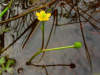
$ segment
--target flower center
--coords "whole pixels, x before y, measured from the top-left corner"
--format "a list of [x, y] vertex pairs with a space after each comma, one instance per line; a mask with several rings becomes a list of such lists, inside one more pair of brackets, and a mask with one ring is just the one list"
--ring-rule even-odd
[[44, 13], [42, 13], [41, 16], [44, 17], [47, 15]]

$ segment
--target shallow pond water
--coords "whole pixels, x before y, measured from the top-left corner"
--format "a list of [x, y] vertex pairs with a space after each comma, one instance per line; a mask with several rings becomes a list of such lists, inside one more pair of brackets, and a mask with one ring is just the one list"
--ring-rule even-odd
[[[14, 70], [12, 75], [47, 75], [49, 74], [52, 75], [99, 75], [100, 73], [100, 45], [100, 24], [100, 1], [98, 0], [72, 0], [40, 0], [41, 4], [41, 5], [37, 1], [34, 5], [32, 2], [24, 0], [21, 1], [17, 0], [13, 0], [13, 3], [9, 9], [0, 20], [0, 23], [1, 27], [6, 26], [6, 28], [10, 28], [10, 31], [2, 34], [0, 36], [1, 44], [0, 42], [1, 48], [2, 50], [6, 50], [1, 54], [1, 57], [7, 55], [10, 57], [8, 58], [14, 58], [16, 61], [16, 65], [14, 66]], [[46, 4], [47, 3], [54, 2], [52, 1], [56, 1], [50, 5], [48, 6], [50, 7], [43, 8], [45, 11], [50, 10], [49, 12], [53, 14], [52, 15], [48, 21], [45, 21], [44, 42], [44, 48], [52, 48], [68, 46], [72, 45], [76, 42], [80, 42], [82, 43], [82, 47], [80, 49], [76, 49], [72, 48], [55, 51], [49, 51], [45, 53], [41, 61], [38, 64], [37, 62], [41, 59], [42, 53], [35, 57], [32, 61], [33, 64], [39, 65], [43, 65], [62, 64], [68, 64], [73, 63], [77, 66], [73, 69], [72, 69], [68, 66], [52, 66], [46, 67], [47, 71], [48, 74], [46, 74], [46, 72], [45, 68], [32, 66], [27, 66], [25, 63], [30, 59], [32, 55], [36, 53], [42, 45], [42, 32], [41, 30], [42, 22], [38, 21], [36, 15], [34, 14], [38, 11], [34, 11], [29, 13], [24, 16], [19, 18], [12, 21], [9, 21], [2, 23], [5, 20], [18, 16], [20, 16], [25, 13], [32, 9], [34, 9], [39, 6], [43, 5], [42, 3]], [[1, 8], [0, 12], [8, 5], [10, 0], [8, 1], [4, 1], [2, 0], [2, 2], [0, 2], [0, 8]], [[11, 74], [7, 73], [3, 72], [3, 75], [9, 75]], [[49, 38], [50, 34], [51, 32], [51, 35], [50, 40]], [[48, 8], [52, 7], [51, 10]], [[47, 45], [48, 40], [48, 38], [49, 42]], [[31, 6], [36, 5], [33, 7]], [[41, 9], [37, 10], [40, 11]]]

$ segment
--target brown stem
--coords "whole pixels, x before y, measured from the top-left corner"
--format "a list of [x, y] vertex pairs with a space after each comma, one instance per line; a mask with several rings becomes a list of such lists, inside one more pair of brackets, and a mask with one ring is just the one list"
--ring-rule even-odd
[[8, 19], [4, 21], [1, 21], [0, 24], [14, 20], [26, 15], [32, 12], [43, 8], [51, 5], [57, 1], [58, 0], [55, 0], [51, 2], [39, 7], [34, 9], [30, 10], [27, 12], [19, 16], [13, 17], [15, 18]]

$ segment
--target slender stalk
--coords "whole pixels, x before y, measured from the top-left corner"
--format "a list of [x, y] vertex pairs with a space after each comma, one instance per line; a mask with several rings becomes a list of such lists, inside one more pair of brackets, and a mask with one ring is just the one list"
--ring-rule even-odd
[[43, 51], [41, 50], [40, 50], [34, 54], [26, 64], [30, 64], [33, 58], [34, 58]]
[[41, 26], [42, 34], [42, 45], [41, 49], [43, 50], [44, 42], [44, 21], [42, 21], [42, 28]]
[[[45, 53], [44, 51], [40, 59], [37, 63], [39, 63], [42, 59]], [[46, 13], [51, 12], [49, 11], [53, 9], [53, 7], [50, 7], [47, 11]], [[47, 46], [49, 41], [48, 41], [45, 48], [45, 50]], [[50, 35], [48, 40], [49, 40], [51, 35]], [[51, 27], [51, 29], [52, 29], [52, 28]]]
[[82, 44], [79, 42], [75, 42], [74, 45], [62, 47], [54, 48], [42, 50], [41, 47], [38, 52], [33, 55], [29, 61], [29, 62], [26, 63], [26, 65], [30, 65], [33, 58], [34, 58], [39, 54], [42, 52], [55, 50], [59, 50], [69, 48], [73, 48], [77, 49], [81, 48]]
[[68, 46], [55, 48], [48, 49], [42, 50], [43, 52], [46, 51], [58, 50], [63, 49], [69, 48], [73, 48], [74, 46], [73, 44], [72, 46]]
[[70, 66], [70, 64], [59, 64], [47, 65], [38, 65], [32, 64], [32, 65], [37, 67], [41, 67], [46, 66], [44, 67], [55, 66]]
[[52, 66], [70, 66], [71, 69], [73, 69], [77, 66], [73, 63], [69, 64], [58, 64], [46, 65], [38, 65], [32, 64], [33, 66], [40, 67], [44, 68]]
[[36, 57], [36, 56], [42, 52], [55, 50], [59, 50], [69, 48], [74, 48], [75, 46], [73, 44], [72, 46], [68, 46], [56, 48], [47, 49], [43, 50], [40, 48], [40, 50], [34, 54], [26, 64], [29, 65], [31, 64], [32, 59]]

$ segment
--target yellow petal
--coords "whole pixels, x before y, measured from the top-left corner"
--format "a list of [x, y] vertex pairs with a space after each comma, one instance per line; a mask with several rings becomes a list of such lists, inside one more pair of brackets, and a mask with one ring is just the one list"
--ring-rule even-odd
[[41, 16], [43, 12], [44, 13], [46, 14], [44, 10], [41, 10], [40, 14]]
[[49, 17], [51, 16], [51, 13], [47, 13], [46, 16]]
[[50, 19], [49, 18], [47, 17], [42, 20], [46, 21]]
[[38, 20], [42, 21], [44, 20], [40, 17], [38, 17]]
[[38, 12], [35, 13], [37, 14], [35, 15], [40, 16], [40, 13]]

